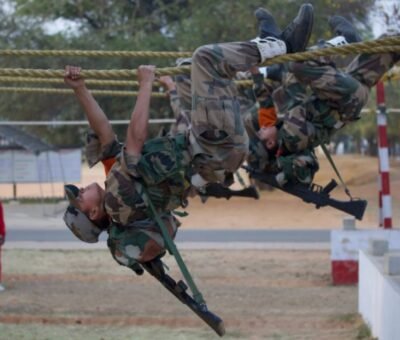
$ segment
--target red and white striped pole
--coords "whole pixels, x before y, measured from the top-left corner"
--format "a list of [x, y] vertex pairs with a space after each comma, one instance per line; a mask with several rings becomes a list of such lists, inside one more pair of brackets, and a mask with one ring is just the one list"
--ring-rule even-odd
[[379, 179], [380, 189], [379, 194], [380, 216], [380, 226], [386, 229], [392, 228], [392, 205], [390, 191], [390, 177], [389, 173], [390, 169], [389, 162], [388, 141], [387, 134], [387, 120], [385, 100], [384, 86], [383, 82], [378, 82], [376, 86], [377, 102], [377, 113], [378, 135], [378, 139], [379, 171]]

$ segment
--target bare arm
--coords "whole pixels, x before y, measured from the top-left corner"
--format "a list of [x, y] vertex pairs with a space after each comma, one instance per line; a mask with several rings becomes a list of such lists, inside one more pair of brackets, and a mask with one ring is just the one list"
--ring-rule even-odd
[[80, 74], [81, 68], [73, 66], [66, 66], [64, 79], [65, 83], [73, 89], [78, 100], [84, 110], [91, 127], [99, 138], [101, 144], [105, 145], [113, 141], [115, 137], [112, 127], [103, 111], [86, 86], [84, 80]]
[[133, 155], [139, 155], [146, 140], [148, 135], [148, 126], [150, 103], [153, 82], [155, 75], [155, 66], [151, 65], [143, 65], [138, 68], [139, 89], [135, 106], [131, 116], [130, 122], [128, 127], [126, 141], [125, 145], [127, 153]]

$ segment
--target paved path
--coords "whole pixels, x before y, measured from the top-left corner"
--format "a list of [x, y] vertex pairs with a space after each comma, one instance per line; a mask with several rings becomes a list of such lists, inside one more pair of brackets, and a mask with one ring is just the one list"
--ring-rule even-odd
[[[330, 230], [300, 230], [296, 229], [274, 230], [265, 230], [253, 229], [251, 227], [240, 230], [206, 230], [180, 229], [175, 240], [180, 248], [211, 249], [239, 248], [245, 249], [329, 249], [330, 241]], [[66, 205], [61, 203], [57, 205], [42, 205], [44, 206], [11, 204], [5, 210], [6, 215], [7, 235], [5, 248], [67, 248], [106, 248], [107, 233], [102, 233], [99, 244], [86, 244], [75, 238], [65, 225], [62, 219], [62, 215]]]
[[[330, 242], [330, 230], [250, 230], [180, 230], [177, 235], [176, 242], [237, 242], [272, 243], [276, 242], [311, 243]], [[7, 241], [23, 241], [46, 242], [81, 242], [75, 238], [69, 230], [27, 229], [18, 229], [16, 230], [9, 230], [7, 234]], [[105, 240], [107, 235], [104, 233], [100, 239]]]
[[[323, 249], [325, 250], [330, 248], [330, 230], [250, 230], [180, 230], [176, 238], [176, 242], [181, 249], [305, 249]], [[95, 244], [87, 244], [76, 239], [69, 230], [29, 229], [8, 230], [6, 248], [68, 249], [102, 249], [106, 248], [106, 242], [107, 234], [103, 233], [100, 238], [100, 242]]]

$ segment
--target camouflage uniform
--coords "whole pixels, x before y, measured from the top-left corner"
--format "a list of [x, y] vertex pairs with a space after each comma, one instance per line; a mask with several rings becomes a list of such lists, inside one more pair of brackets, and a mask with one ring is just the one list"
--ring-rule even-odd
[[186, 174], [190, 159], [186, 150], [187, 142], [185, 135], [178, 135], [174, 138], [165, 137], [153, 139], [145, 143], [140, 157], [134, 157], [127, 154], [121, 144], [115, 141], [102, 148], [97, 137], [93, 132], [88, 134], [86, 152], [89, 166], [93, 166], [99, 161], [116, 157], [115, 162], [108, 174], [105, 183], [105, 209], [111, 220], [111, 224], [108, 229], [108, 246], [116, 262], [132, 268], [136, 261], [142, 261], [141, 253], [150, 247], [158, 249], [160, 254], [165, 251], [165, 244], [158, 225], [152, 217], [152, 213], [148, 209], [147, 199], [151, 199], [156, 209], [165, 223], [172, 237], [174, 237], [179, 223], [171, 211], [181, 206], [185, 206], [189, 185]]
[[170, 104], [173, 111], [176, 122], [171, 130], [171, 134], [174, 135], [177, 133], [185, 133], [188, 129], [190, 125], [191, 99], [191, 80], [190, 75], [177, 75], [175, 78], [176, 90], [169, 91]]
[[[288, 181], [309, 184], [312, 182], [314, 175], [319, 167], [317, 159], [313, 149], [303, 150], [299, 152], [290, 154], [286, 153], [276, 155], [276, 151], [267, 150], [263, 142], [258, 137], [257, 132], [260, 128], [259, 121], [258, 112], [253, 112], [246, 115], [245, 120], [245, 126], [249, 136], [250, 141], [249, 146], [249, 154], [246, 160], [250, 166], [256, 169], [270, 173], [274, 173], [278, 182], [282, 185]], [[286, 110], [294, 105], [297, 99], [303, 99], [305, 95], [305, 91], [300, 91], [303, 87], [297, 82], [293, 78], [290, 73], [285, 73], [283, 80], [284, 86], [279, 86], [280, 84], [276, 82], [265, 82], [262, 74], [255, 75], [253, 78], [254, 83], [253, 88], [258, 102], [261, 108], [268, 108], [273, 107], [281, 112]], [[295, 94], [293, 99], [291, 93]], [[279, 121], [278, 126], [282, 124]]]
[[243, 124], [238, 97], [237, 87], [232, 79], [238, 71], [247, 71], [251, 66], [256, 65], [261, 61], [257, 45], [253, 42], [237, 42], [202, 46], [196, 50], [193, 56], [191, 73], [192, 79], [192, 112], [191, 116], [192, 126], [190, 133], [190, 142], [194, 168], [203, 178], [209, 181], [219, 181], [215, 171], [224, 170], [231, 173], [235, 172], [245, 159], [248, 149], [248, 137]]
[[[313, 60], [305, 62], [290, 62], [288, 68], [302, 85], [310, 86], [312, 94], [306, 101], [298, 100], [298, 102], [294, 101], [285, 114], [283, 126], [279, 131], [279, 139], [282, 146], [291, 153], [306, 149], [315, 147], [323, 143], [328, 143], [331, 135], [345, 124], [360, 118], [361, 110], [368, 100], [370, 88], [376, 84], [384, 73], [390, 69], [399, 59], [400, 55], [392, 53], [384, 54], [362, 54], [356, 57], [344, 72], [337, 70], [334, 65], [320, 60]], [[296, 99], [296, 94], [291, 96]]]

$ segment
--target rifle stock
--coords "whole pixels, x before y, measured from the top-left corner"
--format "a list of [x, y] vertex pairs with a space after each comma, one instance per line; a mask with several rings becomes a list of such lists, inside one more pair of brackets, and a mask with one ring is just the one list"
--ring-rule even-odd
[[224, 325], [223, 320], [216, 315], [209, 311], [206, 305], [197, 303], [190, 295], [186, 293], [187, 288], [186, 284], [182, 281], [176, 282], [173, 278], [166, 274], [164, 270], [162, 261], [160, 259], [156, 259], [149, 262], [141, 263], [144, 269], [153, 276], [170, 292], [181, 302], [186, 305], [199, 317], [216, 332], [219, 336], [223, 336], [225, 333], [225, 329]]
[[359, 220], [361, 220], [364, 214], [367, 205], [367, 201], [358, 199], [357, 200], [343, 201], [337, 200], [330, 197], [329, 194], [337, 185], [336, 181], [332, 180], [327, 186], [323, 187], [313, 184], [309, 187], [299, 183], [288, 183], [281, 187], [276, 180], [274, 174], [264, 173], [247, 166], [242, 166], [250, 175], [252, 177], [272, 186], [290, 194], [300, 198], [305, 202], [315, 204], [316, 208], [318, 209], [325, 206], [330, 206], [353, 216]]
[[199, 196], [212, 197], [221, 198], [225, 198], [229, 200], [232, 197], [247, 197], [257, 199], [259, 199], [259, 194], [255, 186], [251, 186], [244, 188], [240, 190], [232, 190], [218, 183], [210, 183], [205, 186], [204, 191], [199, 192]]

